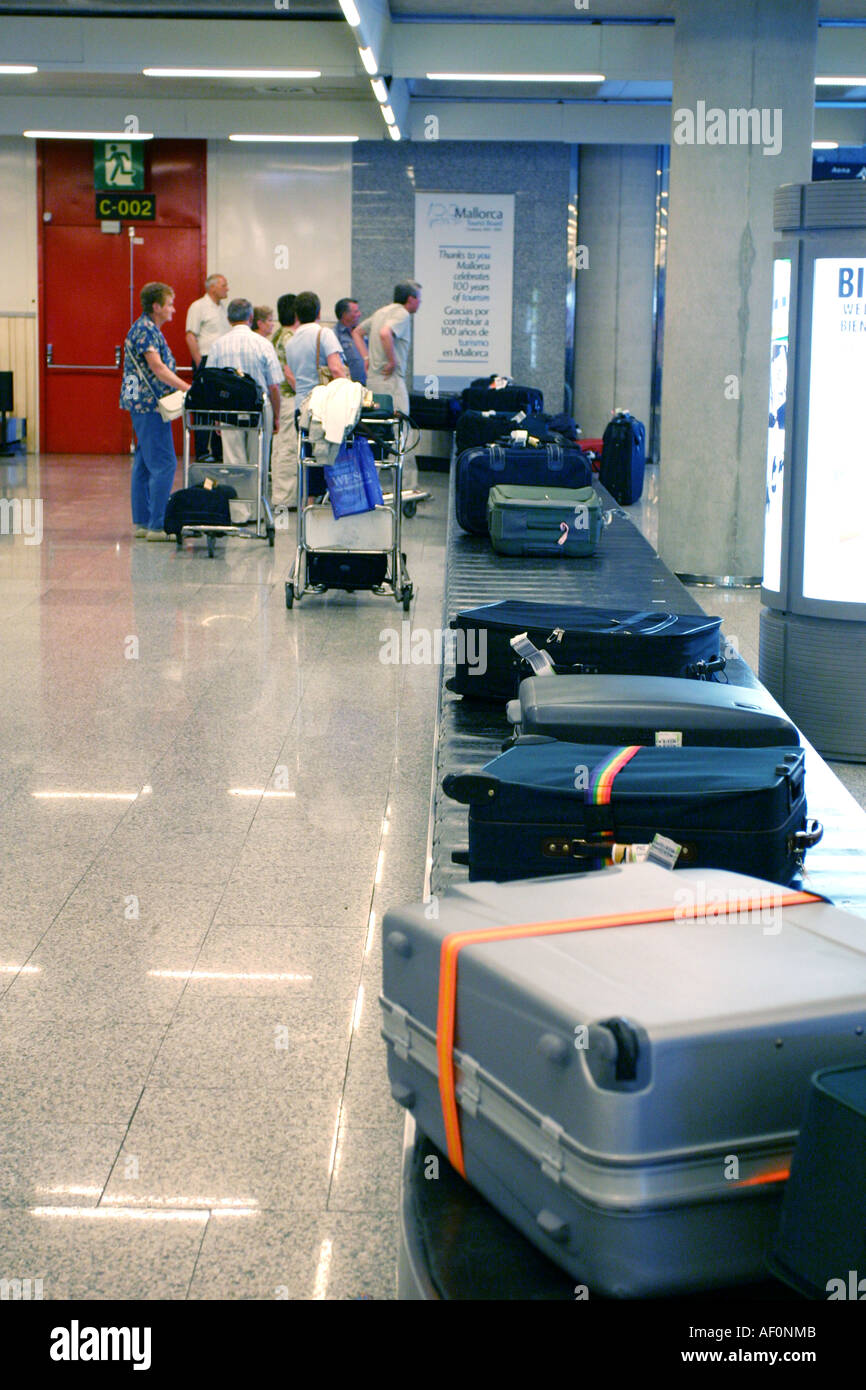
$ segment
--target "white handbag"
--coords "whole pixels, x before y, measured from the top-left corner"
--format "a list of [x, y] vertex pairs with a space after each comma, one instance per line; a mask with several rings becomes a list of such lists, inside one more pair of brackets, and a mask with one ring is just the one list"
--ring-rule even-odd
[[169, 422], [178, 418], [182, 415], [185, 396], [185, 392], [179, 389], [159, 398], [156, 405], [163, 420]]

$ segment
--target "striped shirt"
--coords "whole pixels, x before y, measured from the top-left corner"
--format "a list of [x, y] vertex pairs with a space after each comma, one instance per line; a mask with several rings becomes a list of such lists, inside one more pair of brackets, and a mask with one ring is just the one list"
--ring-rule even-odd
[[274, 347], [266, 338], [254, 333], [248, 324], [239, 324], [213, 343], [207, 356], [207, 367], [225, 367], [236, 368], [253, 378], [261, 386], [266, 398], [268, 387], [280, 385], [285, 379]]

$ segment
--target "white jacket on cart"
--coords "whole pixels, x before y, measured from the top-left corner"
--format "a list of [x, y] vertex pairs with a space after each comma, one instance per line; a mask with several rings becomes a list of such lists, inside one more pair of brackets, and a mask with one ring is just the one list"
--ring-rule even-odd
[[364, 386], [345, 378], [338, 378], [326, 384], [315, 387], [302, 404], [300, 414], [300, 426], [307, 432], [314, 447], [315, 460], [317, 464], [332, 465], [347, 433], [353, 430], [361, 415], [364, 392]]

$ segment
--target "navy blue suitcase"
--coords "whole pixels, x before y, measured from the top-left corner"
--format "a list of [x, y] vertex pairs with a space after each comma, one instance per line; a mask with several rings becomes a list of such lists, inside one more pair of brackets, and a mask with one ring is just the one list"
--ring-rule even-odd
[[592, 485], [591, 465], [578, 447], [554, 445], [508, 447], [496, 445], [466, 450], [458, 456], [456, 467], [456, 514], [458, 523], [465, 531], [479, 535], [488, 535], [487, 502], [490, 489], [501, 484], [519, 484], [529, 486], [577, 488]]
[[645, 464], [645, 428], [643, 424], [627, 413], [619, 413], [611, 420], [604, 431], [600, 478], [602, 484], [621, 505], [628, 505], [639, 500], [643, 487]]
[[803, 750], [792, 748], [639, 747], [551, 742], [534, 738], [519, 743], [487, 764], [479, 773], [449, 774], [442, 784], [447, 795], [469, 807], [469, 879], [503, 881], [590, 870], [628, 855], [624, 847], [649, 844], [657, 833], [681, 846], [677, 867], [730, 869], [787, 884], [801, 870], [804, 851], [821, 838], [821, 826], [806, 817]]
[[492, 410], [512, 413], [523, 410], [527, 415], [541, 414], [543, 408], [543, 393], [535, 388], [513, 385], [496, 389], [485, 387], [470, 386], [462, 391], [461, 401], [463, 410]]
[[518, 695], [520, 681], [531, 673], [529, 665], [511, 648], [510, 638], [525, 632], [535, 646], [548, 652], [558, 672], [652, 675], [708, 679], [726, 663], [719, 653], [721, 618], [700, 614], [688, 615], [507, 600], [459, 612], [450, 627], [463, 635], [455, 640], [455, 676], [446, 683], [453, 693], [487, 699], [511, 699]]
[[457, 456], [468, 449], [483, 446], [508, 439], [512, 431], [526, 428], [527, 417], [521, 412], [507, 412], [495, 410], [485, 412], [470, 410], [460, 414], [455, 427], [455, 447]]

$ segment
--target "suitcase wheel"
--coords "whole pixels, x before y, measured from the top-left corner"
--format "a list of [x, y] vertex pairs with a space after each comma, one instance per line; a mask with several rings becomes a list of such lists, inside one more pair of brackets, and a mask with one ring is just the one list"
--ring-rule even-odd
[[410, 584], [405, 586], [402, 593], [402, 607], [404, 612], [409, 612], [413, 596], [413, 586]]
[[287, 581], [285, 585], [285, 600], [287, 609], [292, 609], [294, 602], [294, 590], [292, 581]]
[[275, 542], [275, 527], [267, 527], [267, 536], [269, 547], [273, 549]]

